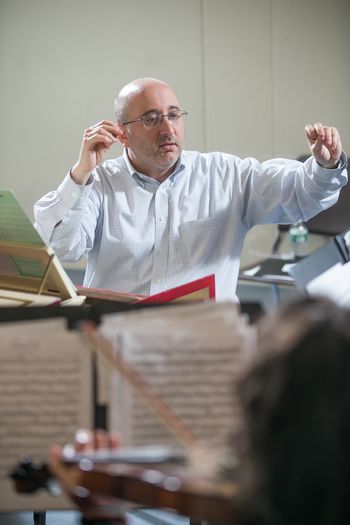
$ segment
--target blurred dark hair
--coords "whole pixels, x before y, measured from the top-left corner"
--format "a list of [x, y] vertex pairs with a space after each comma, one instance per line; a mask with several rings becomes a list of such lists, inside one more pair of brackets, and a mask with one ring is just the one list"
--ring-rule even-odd
[[350, 311], [342, 309], [327, 300], [302, 299], [285, 307], [267, 319], [263, 320], [259, 328], [258, 350], [259, 354], [255, 363], [239, 384], [239, 393], [245, 420], [245, 448], [241, 468], [242, 495], [243, 507], [249, 524], [288, 525], [334, 525], [350, 523]]

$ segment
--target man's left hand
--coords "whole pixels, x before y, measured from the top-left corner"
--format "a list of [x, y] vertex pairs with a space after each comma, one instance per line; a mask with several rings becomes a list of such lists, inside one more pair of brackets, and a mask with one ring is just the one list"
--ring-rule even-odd
[[340, 136], [338, 131], [335, 127], [325, 126], [319, 122], [312, 125], [307, 125], [305, 128], [306, 135], [309, 143], [310, 150], [319, 165], [325, 168], [337, 168], [342, 151], [342, 146]]

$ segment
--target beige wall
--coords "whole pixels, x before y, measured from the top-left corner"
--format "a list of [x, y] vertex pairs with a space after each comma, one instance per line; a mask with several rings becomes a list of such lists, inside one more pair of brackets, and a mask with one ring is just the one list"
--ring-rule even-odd
[[[187, 149], [218, 150], [264, 159], [274, 156], [294, 157], [305, 151], [304, 124], [316, 120], [337, 125], [342, 133], [345, 150], [350, 151], [350, 112], [349, 108], [350, 64], [349, 0], [198, 0], [40, 0], [0, 0], [0, 88], [1, 186], [13, 189], [28, 214], [32, 217], [32, 204], [40, 195], [56, 186], [76, 159], [79, 150], [82, 129], [103, 118], [113, 118], [113, 99], [117, 90], [130, 79], [141, 76], [152, 76], [164, 79], [172, 85], [190, 114], [187, 123]], [[267, 245], [263, 237], [273, 235], [274, 230], [265, 227], [249, 235], [249, 243]], [[116, 147], [113, 154], [121, 151]]]

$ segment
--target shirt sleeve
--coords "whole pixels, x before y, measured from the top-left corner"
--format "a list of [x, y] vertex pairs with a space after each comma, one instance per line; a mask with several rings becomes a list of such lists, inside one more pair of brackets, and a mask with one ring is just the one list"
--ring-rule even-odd
[[[93, 185], [93, 181], [85, 185], [80, 185], [76, 184], [68, 173], [61, 184], [57, 189], [46, 194], [35, 203], [34, 208], [35, 226], [45, 243], [51, 245], [62, 261], [77, 261], [89, 251], [93, 244], [95, 227], [98, 214], [98, 207], [90, 197]], [[84, 231], [80, 228], [84, 217]]]
[[338, 167], [334, 169], [328, 169], [320, 167], [312, 156], [303, 163], [295, 160], [273, 159], [260, 163], [251, 159], [242, 160], [241, 173], [244, 195], [242, 217], [248, 228], [258, 224], [277, 223], [292, 223], [298, 220], [307, 221], [315, 215], [331, 206], [337, 202], [340, 190], [347, 182], [347, 156], [343, 153]]

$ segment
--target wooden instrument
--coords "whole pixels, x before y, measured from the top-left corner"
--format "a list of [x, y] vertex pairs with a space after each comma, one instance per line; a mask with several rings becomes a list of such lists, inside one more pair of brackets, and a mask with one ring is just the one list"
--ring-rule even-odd
[[233, 523], [239, 514], [237, 500], [237, 485], [233, 482], [200, 476], [188, 470], [186, 466], [179, 465], [180, 457], [173, 456], [173, 460], [158, 465], [154, 463], [147, 464], [147, 458], [136, 464], [123, 463], [122, 453], [114, 458], [112, 453], [108, 462], [107, 453], [104, 453], [103, 463], [93, 461], [94, 455], [84, 454], [68, 460], [52, 470], [47, 464], [36, 465], [29, 461], [24, 461], [10, 474], [19, 493], [32, 493], [41, 488], [52, 490], [54, 478], [57, 479], [85, 517], [103, 518], [120, 522], [122, 502], [129, 502], [149, 508], [173, 510], [192, 519], [201, 520], [220, 524]]

